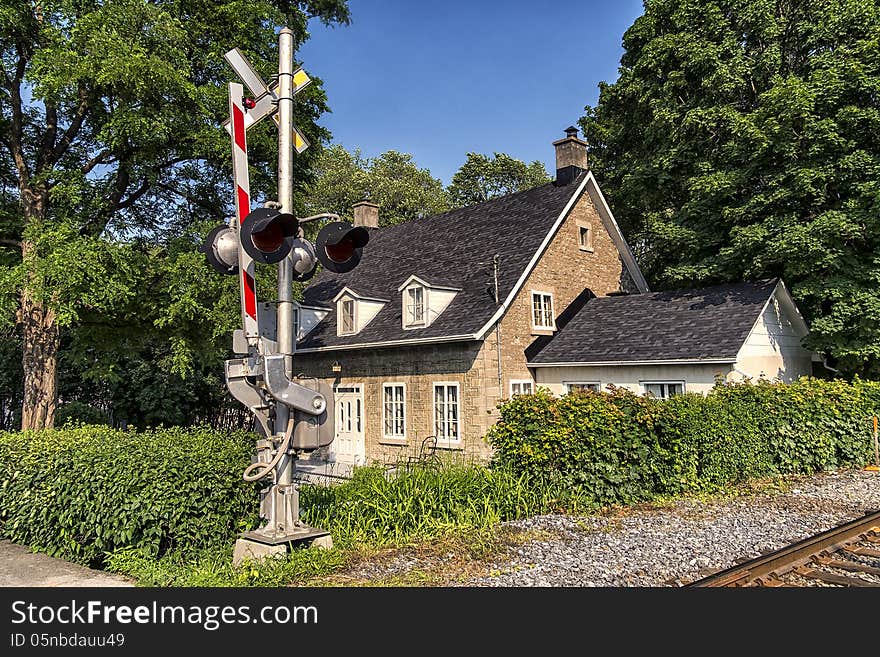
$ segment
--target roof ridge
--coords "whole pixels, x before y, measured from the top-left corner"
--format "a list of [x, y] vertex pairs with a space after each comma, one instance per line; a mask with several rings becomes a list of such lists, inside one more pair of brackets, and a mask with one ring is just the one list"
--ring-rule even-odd
[[[548, 187], [559, 188], [555, 181], [551, 181], [537, 186], [484, 200], [479, 202], [464, 206], [449, 209], [435, 214], [411, 218], [390, 226], [381, 227], [373, 230], [378, 230], [384, 233], [417, 222], [430, 220], [435, 221], [460, 212], [467, 211], [471, 211], [482, 207], [499, 204], [503, 201], [508, 201], [513, 200], [517, 197], [541, 190]], [[577, 188], [577, 183], [588, 172], [584, 172], [580, 176], [570, 183], [563, 187]]]
[[777, 276], [770, 278], [721, 283], [699, 287], [683, 288], [677, 288], [665, 290], [652, 290], [646, 293], [615, 295], [608, 295], [599, 298], [623, 298], [633, 296], [649, 296], [661, 294], [677, 294], [694, 293], [721, 288], [727, 288], [741, 286], [758, 287], [773, 284], [777, 284], [781, 279]]

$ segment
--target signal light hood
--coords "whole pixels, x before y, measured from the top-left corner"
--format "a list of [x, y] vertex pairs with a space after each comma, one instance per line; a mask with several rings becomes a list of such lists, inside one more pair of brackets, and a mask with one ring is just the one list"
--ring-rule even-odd
[[256, 208], [248, 214], [240, 228], [240, 236], [242, 247], [255, 261], [266, 264], [274, 264], [284, 259], [290, 251], [292, 239], [298, 235], [299, 223], [294, 215], [287, 213], [282, 213], [275, 209], [269, 208]]
[[353, 226], [347, 222], [332, 222], [321, 229], [316, 240], [316, 255], [323, 266], [330, 271], [336, 273], [345, 273], [352, 270], [360, 261], [363, 247], [369, 242], [369, 232], [366, 228], [359, 226]]

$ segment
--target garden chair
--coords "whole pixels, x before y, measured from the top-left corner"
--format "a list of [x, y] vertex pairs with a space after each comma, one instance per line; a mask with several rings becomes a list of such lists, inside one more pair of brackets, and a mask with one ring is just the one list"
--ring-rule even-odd
[[440, 468], [440, 456], [436, 453], [437, 447], [437, 440], [436, 436], [432, 435], [423, 439], [417, 454], [408, 457], [405, 463], [407, 469], [414, 466], [421, 466], [433, 468]]

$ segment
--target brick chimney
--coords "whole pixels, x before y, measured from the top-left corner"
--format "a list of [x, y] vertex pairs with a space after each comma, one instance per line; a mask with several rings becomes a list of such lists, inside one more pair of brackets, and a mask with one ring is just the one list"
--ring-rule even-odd
[[378, 228], [378, 214], [379, 206], [367, 200], [363, 200], [353, 205], [354, 226], [361, 226], [369, 228]]
[[565, 131], [566, 137], [552, 143], [556, 150], [556, 185], [566, 185], [573, 181], [582, 172], [588, 170], [587, 144], [576, 136], [578, 129], [570, 125]]

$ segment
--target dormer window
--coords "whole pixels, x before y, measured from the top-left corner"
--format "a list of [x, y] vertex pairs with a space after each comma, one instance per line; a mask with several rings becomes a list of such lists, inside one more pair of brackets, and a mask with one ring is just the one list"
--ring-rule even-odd
[[297, 340], [301, 340], [321, 322], [329, 313], [329, 309], [325, 307], [306, 305], [299, 302], [294, 302], [293, 306], [293, 319], [294, 335]]
[[352, 334], [356, 332], [356, 302], [352, 299], [344, 299], [340, 304], [340, 334]]
[[346, 286], [333, 298], [336, 305], [336, 314], [337, 336], [354, 335], [360, 333], [376, 316], [389, 300], [365, 296]]
[[425, 325], [425, 288], [421, 286], [415, 286], [406, 289], [406, 316], [405, 321], [407, 327], [420, 327]]
[[402, 311], [402, 328], [406, 330], [411, 329], [422, 329], [427, 327], [446, 309], [461, 289], [429, 283], [415, 275], [412, 275], [397, 288], [402, 295], [401, 299]]

